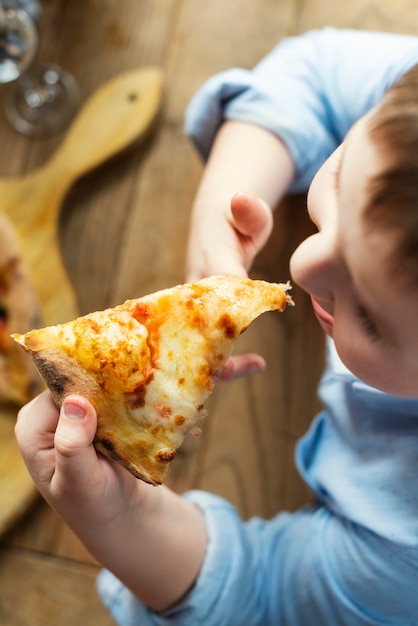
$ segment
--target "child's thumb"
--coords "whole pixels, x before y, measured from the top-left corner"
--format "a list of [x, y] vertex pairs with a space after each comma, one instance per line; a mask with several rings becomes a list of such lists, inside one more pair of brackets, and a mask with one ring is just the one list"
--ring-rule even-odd
[[272, 211], [266, 202], [262, 199], [253, 197], [243, 193], [237, 193], [232, 200], [231, 205], [231, 209], [236, 228], [244, 235], [251, 237], [260, 237], [268, 236], [271, 231], [273, 223]]
[[77, 457], [77, 461], [80, 462], [80, 457], [84, 457], [84, 463], [97, 462], [97, 458], [92, 444], [96, 430], [97, 424], [97, 420], [96, 413], [92, 405], [83, 397], [74, 395], [66, 397], [63, 402], [60, 413], [60, 417], [55, 434], [54, 442], [56, 455], [56, 461], [57, 469], [66, 473], [75, 471], [74, 457]]

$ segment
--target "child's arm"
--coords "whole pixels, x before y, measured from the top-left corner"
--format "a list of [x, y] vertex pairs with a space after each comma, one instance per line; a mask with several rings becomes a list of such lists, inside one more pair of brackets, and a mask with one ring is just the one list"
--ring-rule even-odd
[[21, 409], [16, 428], [16, 435], [21, 452], [34, 481], [44, 497], [74, 531], [99, 562], [112, 571], [144, 604], [157, 611], [165, 610], [179, 601], [193, 585], [204, 558], [206, 547], [206, 531], [202, 516], [198, 508], [163, 487], [152, 487], [135, 478], [120, 467], [110, 463], [95, 452], [92, 442], [96, 428], [96, 414], [90, 403], [77, 396], [69, 396], [64, 403], [64, 409], [59, 416], [49, 393], [46, 392]]
[[[256, 255], [263, 247], [271, 232], [273, 224], [272, 210], [286, 191], [294, 175], [294, 167], [287, 149], [277, 136], [256, 125], [230, 121], [224, 124], [218, 133], [193, 205], [187, 262], [187, 279], [193, 281], [209, 275], [226, 274], [246, 275]], [[264, 371], [265, 363], [260, 355], [251, 353], [233, 356], [217, 374], [218, 380], [227, 380]]]
[[231, 121], [224, 124], [217, 135], [198, 190], [193, 207], [188, 254], [187, 279], [192, 281], [209, 275], [226, 273], [246, 275], [256, 255], [263, 247], [271, 232], [273, 219], [271, 209], [275, 207], [287, 189], [294, 176], [294, 167], [287, 149], [277, 136], [262, 128], [251, 124]]
[[[271, 217], [264, 205], [254, 201], [255, 197], [261, 198], [273, 209], [289, 187], [290, 192], [305, 191], [319, 167], [339, 145], [354, 122], [376, 104], [390, 85], [417, 60], [417, 38], [390, 34], [344, 31], [328, 28], [284, 40], [251, 71], [234, 67], [209, 79], [192, 99], [186, 114], [186, 130], [207, 163], [194, 205], [188, 255], [187, 274], [190, 280], [210, 274], [229, 273], [246, 274], [255, 255], [265, 243], [271, 228]], [[231, 209], [231, 200], [237, 192], [246, 192], [252, 199], [234, 198]]]

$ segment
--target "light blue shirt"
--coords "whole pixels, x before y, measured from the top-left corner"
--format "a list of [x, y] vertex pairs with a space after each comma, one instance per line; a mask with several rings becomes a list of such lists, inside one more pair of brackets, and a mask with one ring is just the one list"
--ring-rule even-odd
[[[332, 342], [328, 341], [327, 366], [318, 391], [324, 407], [296, 448], [296, 464], [318, 503], [293, 514], [280, 513], [270, 521], [255, 518], [244, 524], [235, 509], [223, 499], [197, 490], [184, 495], [201, 509], [206, 521], [209, 542], [204, 563], [194, 588], [175, 609], [159, 615], [145, 608], [111, 573], [103, 571], [97, 584], [104, 602], [120, 625], [249, 626], [418, 626], [418, 400], [396, 398], [373, 389], [354, 377], [339, 360]], [[258, 124], [277, 134], [288, 146], [298, 173], [291, 191], [306, 190], [315, 172], [346, 135], [352, 124], [379, 101], [387, 88], [418, 61], [418, 37], [325, 29], [285, 40], [252, 71], [233, 69], [211, 78], [194, 97], [186, 114], [186, 129], [205, 159], [217, 130], [224, 119], [234, 119]]]

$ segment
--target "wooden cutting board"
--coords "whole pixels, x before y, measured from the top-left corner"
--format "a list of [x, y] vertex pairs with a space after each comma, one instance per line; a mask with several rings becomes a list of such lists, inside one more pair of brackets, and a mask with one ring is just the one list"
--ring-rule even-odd
[[[69, 189], [78, 178], [125, 148], [146, 133], [154, 121], [160, 105], [162, 93], [162, 75], [159, 69], [150, 67], [123, 73], [102, 86], [83, 105], [57, 151], [43, 166], [23, 176], [0, 179], [0, 217], [11, 224], [22, 255], [22, 264], [38, 299], [42, 326], [71, 320], [78, 315], [75, 293], [65, 270], [59, 249], [58, 220], [62, 202]], [[28, 507], [35, 497], [36, 491], [20, 456], [13, 433], [18, 405], [0, 405], [0, 533], [6, 531]], [[7, 314], [7, 332], [24, 332], [30, 329], [30, 316], [24, 329], [20, 318], [20, 328], [14, 327], [16, 316]]]

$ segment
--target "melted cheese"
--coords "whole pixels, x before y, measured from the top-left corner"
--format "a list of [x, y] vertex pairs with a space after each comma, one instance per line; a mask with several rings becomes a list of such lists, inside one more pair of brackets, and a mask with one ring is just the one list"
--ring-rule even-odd
[[275, 285], [261, 281], [225, 276], [206, 279], [190, 285], [182, 285], [152, 294], [141, 299], [128, 301], [117, 307], [85, 316], [67, 324], [34, 331], [17, 339], [32, 353], [58, 404], [67, 393], [81, 393], [91, 400], [98, 413], [97, 447], [104, 453], [121, 462], [136, 475], [150, 482], [161, 482], [167, 463], [171, 461], [186, 435], [204, 414], [204, 404], [213, 388], [213, 375], [225, 362], [231, 353], [237, 338], [258, 315], [268, 310], [282, 310], [292, 300], [286, 295], [287, 285]]

